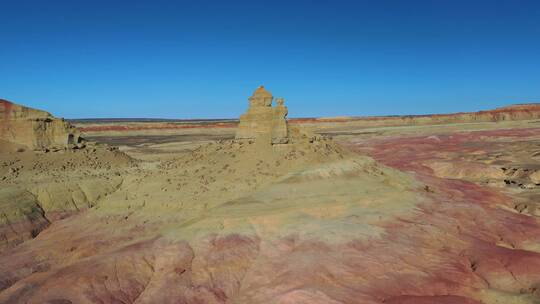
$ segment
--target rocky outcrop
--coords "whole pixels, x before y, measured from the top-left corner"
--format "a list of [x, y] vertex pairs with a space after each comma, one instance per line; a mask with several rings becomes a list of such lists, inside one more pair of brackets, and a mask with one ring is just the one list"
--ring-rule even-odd
[[[133, 160], [121, 152], [102, 145], [91, 145], [83, 149], [63, 149], [56, 152], [47, 153], [30, 151], [4, 152], [0, 151], [0, 256], [5, 251], [37, 236], [53, 222], [73, 215], [93, 207], [96, 203], [111, 193], [115, 192], [122, 183], [126, 170], [134, 164]], [[6, 144], [2, 142], [0, 146]]]
[[536, 184], [540, 184], [540, 171], [537, 171], [535, 172], [529, 176], [529, 177], [532, 182]]
[[288, 111], [283, 98], [276, 99], [276, 106], [272, 107], [273, 95], [260, 85], [249, 99], [250, 105], [247, 112], [240, 116], [240, 121], [236, 135], [236, 139], [253, 139], [261, 142], [265, 142], [273, 144], [283, 144], [289, 142], [288, 134], [288, 130], [286, 118]]
[[10, 186], [0, 183], [0, 254], [7, 249], [14, 247], [36, 236], [49, 226], [51, 222], [65, 218], [78, 212], [90, 208], [100, 199], [117, 190], [123, 178], [117, 177], [88, 177], [83, 179], [72, 177], [73, 182], [40, 182], [25, 188], [21, 186]]
[[0, 140], [18, 144], [24, 145], [32, 149], [41, 150], [51, 148], [60, 148], [81, 145], [83, 141], [78, 130], [62, 119], [57, 119], [47, 112], [26, 107], [13, 103], [9, 101], [0, 99]]

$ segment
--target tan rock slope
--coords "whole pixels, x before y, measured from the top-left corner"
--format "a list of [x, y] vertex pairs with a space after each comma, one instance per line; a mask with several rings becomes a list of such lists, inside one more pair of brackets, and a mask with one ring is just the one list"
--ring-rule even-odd
[[3, 118], [0, 123], [0, 253], [36, 236], [53, 222], [90, 208], [106, 195], [116, 190], [123, 180], [122, 175], [127, 168], [134, 165], [134, 161], [126, 155], [108, 146], [83, 141], [80, 131], [66, 122], [46, 112], [18, 105], [4, 100], [0, 100], [0, 112]]
[[6, 100], [0, 99], [0, 140], [17, 144], [26, 145], [28, 148], [35, 149], [60, 148], [81, 145], [83, 141], [78, 130], [62, 119], [57, 119], [47, 112], [26, 107], [16, 104]]

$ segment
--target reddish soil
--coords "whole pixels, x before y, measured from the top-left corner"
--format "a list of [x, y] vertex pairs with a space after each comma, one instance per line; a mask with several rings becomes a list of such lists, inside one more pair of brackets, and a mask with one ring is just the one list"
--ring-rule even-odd
[[[531, 294], [536, 299], [540, 298], [540, 255], [532, 245], [540, 239], [540, 221], [536, 217], [511, 211], [514, 207], [514, 199], [500, 190], [460, 180], [453, 180], [434, 177], [431, 169], [423, 165], [426, 160], [443, 159], [446, 152], [464, 155], [481, 151], [499, 150], [513, 142], [536, 138], [540, 135], [540, 128], [533, 129], [466, 132], [447, 135], [376, 139], [357, 142], [350, 146], [362, 153], [367, 153], [384, 164], [415, 174], [416, 178], [426, 184], [425, 191], [434, 203], [421, 204], [416, 217], [387, 224], [385, 241], [391, 244], [385, 251], [383, 246], [371, 244], [378, 253], [372, 257], [380, 259], [392, 251], [392, 258], [415, 267], [423, 273], [419, 282], [418, 274], [407, 278], [395, 272], [389, 275], [394, 283], [385, 282], [371, 294], [388, 294], [387, 303], [482, 303], [460, 297], [476, 289], [491, 289], [516, 294]], [[457, 297], [449, 295], [462, 295]]]

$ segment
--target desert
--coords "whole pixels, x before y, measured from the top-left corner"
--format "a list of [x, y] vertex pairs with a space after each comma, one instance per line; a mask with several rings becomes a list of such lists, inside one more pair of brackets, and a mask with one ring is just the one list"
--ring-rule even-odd
[[[272, 108], [273, 96], [262, 86], [251, 95], [247, 113], [237, 121], [63, 121], [48, 115], [49, 124], [55, 131], [19, 120], [36, 119], [12, 113], [43, 113], [3, 100], [4, 113], [2, 146], [1, 189], [0, 303], [536, 303], [540, 297], [540, 228], [538, 199], [540, 195], [540, 108], [538, 104], [522, 105], [475, 113], [411, 117], [286, 119], [287, 110]], [[74, 132], [81, 139], [77, 145], [68, 140]], [[46, 137], [52, 134], [65, 140], [50, 140]], [[6, 112], [15, 107], [21, 111]]]
[[369, 1], [154, 0], [114, 1], [0, 1], [0, 304], [540, 304], [540, 1], [533, 0], [467, 1], [391, 0]]

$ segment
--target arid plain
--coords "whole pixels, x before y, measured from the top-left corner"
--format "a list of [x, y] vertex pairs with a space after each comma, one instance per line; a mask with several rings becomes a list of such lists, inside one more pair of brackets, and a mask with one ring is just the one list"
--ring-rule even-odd
[[[82, 120], [58, 123], [61, 130], [47, 133], [56, 119], [21, 108], [20, 114], [32, 121], [33, 133], [54, 138], [67, 133], [65, 147], [58, 147], [53, 140], [39, 143], [38, 148], [6, 139], [27, 127], [18, 124], [13, 104], [3, 101], [3, 139], [0, 143], [0, 303], [408, 303], [487, 303], [540, 303], [540, 104], [516, 105], [489, 111], [441, 115], [358, 118], [351, 117], [288, 119], [285, 131], [283, 100], [268, 108], [266, 92], [258, 89], [250, 99], [250, 109], [241, 118], [246, 135], [239, 136], [239, 121]], [[268, 139], [248, 134], [260, 119], [273, 121]]]

